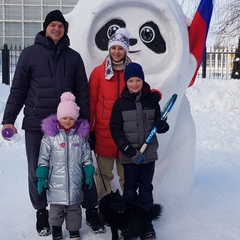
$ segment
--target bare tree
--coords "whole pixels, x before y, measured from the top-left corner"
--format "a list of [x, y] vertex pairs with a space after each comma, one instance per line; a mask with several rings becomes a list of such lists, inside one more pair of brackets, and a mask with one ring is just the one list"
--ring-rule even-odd
[[181, 6], [184, 13], [184, 14], [190, 18], [194, 18], [193, 17], [197, 9], [198, 5], [200, 1], [201, 0], [177, 0], [177, 1], [180, 5]]
[[214, 26], [211, 31], [211, 35], [213, 35], [217, 46], [221, 46], [225, 45], [230, 46], [236, 46], [240, 35], [240, 4], [239, 0], [227, 0], [225, 1], [220, 1], [219, 5], [217, 7], [217, 11], [215, 8], [215, 22]]
[[[215, 46], [219, 47], [222, 46], [237, 46], [238, 41], [240, 34], [240, 0], [214, 0], [214, 5], [213, 14], [210, 26], [209, 33], [209, 37], [214, 40]], [[201, 0], [177, 0], [186, 15], [191, 18], [193, 17]]]

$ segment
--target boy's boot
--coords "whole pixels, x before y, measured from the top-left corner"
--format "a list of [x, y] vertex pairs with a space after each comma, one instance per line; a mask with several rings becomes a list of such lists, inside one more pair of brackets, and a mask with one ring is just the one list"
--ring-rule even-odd
[[105, 228], [103, 223], [100, 219], [99, 217], [98, 208], [90, 208], [92, 209], [87, 209], [86, 212], [86, 224], [90, 226], [91, 227], [91, 231], [96, 234], [97, 233], [103, 233], [105, 232]]
[[153, 227], [153, 224], [151, 223], [150, 222], [147, 226], [147, 230], [146, 234], [145, 239], [155, 239], [156, 237], [156, 233]]

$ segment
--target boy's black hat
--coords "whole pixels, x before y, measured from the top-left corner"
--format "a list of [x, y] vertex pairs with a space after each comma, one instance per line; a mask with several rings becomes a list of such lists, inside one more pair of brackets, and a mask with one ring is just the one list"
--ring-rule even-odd
[[138, 77], [144, 81], [144, 75], [141, 65], [137, 64], [139, 63], [132, 62], [128, 64], [127, 64], [124, 71], [124, 81], [127, 82], [129, 78], [134, 77]]

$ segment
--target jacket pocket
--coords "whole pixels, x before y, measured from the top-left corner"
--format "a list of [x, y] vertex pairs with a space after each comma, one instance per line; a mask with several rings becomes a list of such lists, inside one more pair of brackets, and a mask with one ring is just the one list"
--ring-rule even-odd
[[105, 105], [104, 107], [105, 103], [105, 100], [103, 96], [102, 101], [102, 116], [104, 116], [104, 111]]

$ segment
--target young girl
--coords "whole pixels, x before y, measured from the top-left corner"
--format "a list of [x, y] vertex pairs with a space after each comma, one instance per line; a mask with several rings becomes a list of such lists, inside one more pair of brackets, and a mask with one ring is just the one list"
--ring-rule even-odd
[[44, 119], [41, 126], [44, 133], [41, 144], [36, 175], [38, 179], [37, 185], [39, 194], [42, 194], [46, 188], [48, 204], [50, 204], [49, 221], [52, 228], [52, 239], [57, 240], [62, 239], [62, 225], [65, 218], [66, 224], [66, 229], [69, 231], [71, 240], [80, 240], [80, 236], [79, 229], [81, 228], [82, 214], [80, 204], [83, 199], [83, 187], [84, 183], [89, 189], [93, 185], [94, 167], [92, 164], [91, 150], [87, 139], [89, 131], [89, 123], [85, 120], [77, 120], [79, 113], [79, 108], [75, 102], [75, 96], [70, 92], [64, 92], [61, 97], [61, 101], [58, 106], [57, 110], [57, 114]]
[[[160, 107], [158, 103], [161, 97], [156, 97], [156, 92], [151, 92], [150, 87], [144, 80], [144, 74], [142, 68], [139, 64], [131, 62], [126, 66], [124, 74], [125, 86], [119, 99], [114, 104], [110, 121], [110, 129], [113, 138], [120, 151], [120, 160], [124, 169], [124, 187], [123, 196], [128, 204], [136, 205], [146, 212], [149, 212], [153, 204], [153, 187], [152, 182], [154, 173], [155, 163], [158, 158], [157, 152], [158, 146], [158, 142], [156, 136], [153, 137], [143, 155], [140, 151], [139, 151], [154, 125], [157, 127], [157, 133], [164, 133], [168, 131], [170, 125], [160, 119]], [[146, 238], [155, 238], [156, 234], [154, 230], [151, 222], [149, 222]]]

